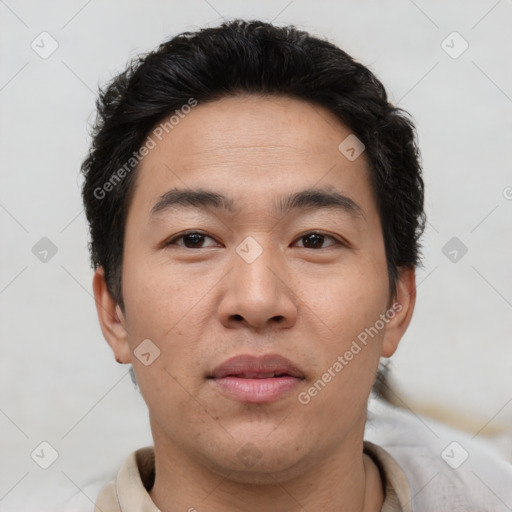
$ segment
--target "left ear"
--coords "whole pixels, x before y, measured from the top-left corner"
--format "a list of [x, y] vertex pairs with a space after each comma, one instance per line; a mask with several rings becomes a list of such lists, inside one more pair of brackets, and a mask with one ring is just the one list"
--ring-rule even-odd
[[400, 340], [404, 334], [408, 327], [414, 310], [416, 298], [415, 269], [412, 267], [400, 267], [396, 293], [394, 298], [389, 307], [387, 314], [389, 320], [386, 326], [382, 347], [381, 357], [391, 357], [397, 349]]

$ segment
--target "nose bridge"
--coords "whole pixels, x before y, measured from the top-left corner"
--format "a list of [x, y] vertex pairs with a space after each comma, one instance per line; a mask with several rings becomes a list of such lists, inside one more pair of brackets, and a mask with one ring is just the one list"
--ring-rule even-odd
[[279, 252], [273, 248], [268, 240], [259, 242], [254, 237], [248, 237], [234, 250], [231, 268], [231, 276], [221, 304], [221, 311], [222, 321], [231, 325], [235, 322], [242, 322], [259, 329], [271, 321], [279, 323], [283, 326], [288, 326], [295, 321], [296, 311], [292, 292], [283, 284], [284, 279], [279, 275], [284, 267], [279, 259]]
[[261, 244], [252, 237], [247, 237], [236, 249], [236, 254], [234, 257], [233, 267], [235, 271], [238, 283], [242, 285], [241, 288], [245, 296], [254, 300], [270, 300], [270, 297], [276, 295], [278, 287], [275, 274], [271, 270], [273, 266], [278, 267], [279, 263], [276, 259], [276, 252], [268, 242]]

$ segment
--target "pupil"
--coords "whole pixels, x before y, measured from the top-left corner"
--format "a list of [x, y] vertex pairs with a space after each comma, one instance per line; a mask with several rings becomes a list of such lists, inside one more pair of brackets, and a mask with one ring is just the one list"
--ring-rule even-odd
[[192, 233], [194, 234], [189, 234], [185, 235], [184, 241], [186, 246], [193, 245], [198, 245], [202, 242], [203, 235], [198, 233]]
[[319, 234], [309, 234], [304, 237], [305, 242], [304, 245], [306, 247], [321, 247], [323, 240], [324, 236]]

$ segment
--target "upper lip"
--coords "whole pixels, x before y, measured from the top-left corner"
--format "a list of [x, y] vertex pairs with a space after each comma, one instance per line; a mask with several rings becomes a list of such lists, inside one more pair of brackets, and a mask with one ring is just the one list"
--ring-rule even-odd
[[248, 354], [231, 357], [213, 369], [207, 378], [221, 378], [229, 376], [235, 376], [249, 378], [257, 378], [270, 377], [278, 375], [285, 375], [300, 378], [305, 378], [304, 374], [289, 360], [284, 357], [277, 354], [268, 354], [260, 356], [249, 355]]

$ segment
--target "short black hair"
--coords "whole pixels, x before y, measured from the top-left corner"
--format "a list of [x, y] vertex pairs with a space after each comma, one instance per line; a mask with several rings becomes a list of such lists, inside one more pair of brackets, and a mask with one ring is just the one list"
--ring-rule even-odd
[[407, 112], [390, 104], [384, 87], [371, 71], [334, 44], [291, 26], [279, 27], [266, 22], [235, 19], [219, 26], [180, 34], [163, 43], [154, 50], [131, 60], [125, 70], [116, 76], [98, 93], [96, 122], [93, 127], [91, 149], [80, 167], [85, 178], [82, 194], [90, 230], [90, 248], [92, 268], [103, 267], [109, 292], [124, 312], [122, 292], [122, 267], [126, 218], [133, 194], [140, 148], [154, 127], [193, 102], [202, 103], [240, 94], [279, 95], [303, 100], [323, 107], [330, 111], [362, 141], [369, 166], [371, 185], [382, 224], [391, 296], [395, 295], [399, 267], [416, 267], [420, 262], [420, 238], [425, 226], [424, 186], [414, 126]]

